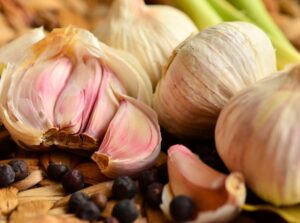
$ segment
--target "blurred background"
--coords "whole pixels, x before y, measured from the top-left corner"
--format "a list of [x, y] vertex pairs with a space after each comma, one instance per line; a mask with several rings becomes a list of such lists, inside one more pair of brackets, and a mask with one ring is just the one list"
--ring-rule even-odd
[[[15, 38], [29, 29], [42, 26], [49, 31], [56, 27], [63, 27], [71, 24], [74, 25], [92, 30], [95, 25], [103, 19], [107, 13], [112, 0], [30, 0], [0, 0], [0, 28], [1, 32], [0, 39], [0, 46]], [[264, 0], [264, 3], [275, 21], [279, 26], [291, 42], [300, 50], [300, 0]], [[174, 5], [173, 0], [146, 0], [146, 4], [165, 4]]]

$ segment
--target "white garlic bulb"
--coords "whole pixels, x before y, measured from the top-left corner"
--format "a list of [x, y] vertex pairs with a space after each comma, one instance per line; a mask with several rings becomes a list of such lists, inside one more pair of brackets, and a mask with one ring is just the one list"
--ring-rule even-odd
[[237, 92], [265, 77], [269, 75], [276, 70], [276, 62], [275, 53], [270, 40], [264, 32], [252, 24], [240, 22], [233, 22], [229, 23], [223, 23], [206, 29], [195, 36], [190, 38], [185, 41], [175, 50], [163, 75], [162, 79], [158, 83], [154, 97], [154, 109], [158, 112], [160, 124], [170, 132], [178, 136], [183, 137], [213, 136], [213, 132], [218, 115], [220, 111], [230, 98]]
[[222, 111], [217, 122], [215, 135], [217, 148], [218, 152], [226, 165], [230, 170], [242, 172], [250, 188], [262, 198], [276, 205], [292, 205], [300, 202], [300, 164], [299, 160], [300, 148], [299, 126], [300, 122], [300, 64], [288, 70], [281, 72], [258, 83], [254, 86], [243, 91], [232, 98]]
[[191, 20], [182, 12], [173, 7], [164, 5], [154, 5], [146, 6], [143, 0], [114, 0], [107, 18], [99, 23], [95, 29], [94, 33], [99, 39], [110, 46], [128, 51], [137, 57], [147, 72], [154, 87], [161, 76], [162, 67], [167, 61], [168, 57], [176, 46], [194, 32], [198, 31], [197, 29]]

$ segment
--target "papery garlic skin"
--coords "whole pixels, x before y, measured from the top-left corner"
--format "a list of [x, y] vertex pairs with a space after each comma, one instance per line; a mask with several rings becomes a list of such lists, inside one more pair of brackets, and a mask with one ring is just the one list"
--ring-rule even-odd
[[239, 171], [244, 174], [247, 184], [256, 194], [267, 201], [277, 205], [292, 205], [300, 202], [300, 165], [299, 161], [300, 147], [299, 129], [300, 115], [300, 107], [299, 103], [300, 97], [300, 65], [296, 66], [272, 76], [243, 91], [232, 98], [222, 111], [218, 119], [215, 133], [217, 150], [227, 167], [233, 171]]
[[197, 29], [191, 20], [182, 12], [171, 6], [155, 5], [146, 6], [143, 0], [114, 0], [107, 18], [98, 24], [94, 32], [99, 39], [110, 46], [128, 51], [138, 58], [150, 77], [153, 86], [155, 86], [161, 76], [162, 69], [172, 51], [176, 46], [190, 35], [198, 30]]
[[170, 132], [180, 137], [212, 137], [216, 121], [220, 111], [230, 98], [239, 91], [276, 71], [276, 59], [274, 50], [270, 40], [264, 32], [252, 24], [240, 22], [233, 22], [231, 23], [223, 23], [206, 29], [195, 36], [190, 38], [185, 41], [175, 50], [170, 58], [164, 74], [157, 86], [154, 97], [154, 108], [158, 113], [160, 124]]
[[169, 204], [174, 196], [183, 194], [192, 198], [197, 206], [199, 213], [197, 219], [191, 222], [226, 222], [231, 220], [240, 212], [241, 208], [245, 201], [246, 197], [246, 189], [243, 177], [240, 173], [234, 172], [226, 175], [215, 170], [205, 164], [194, 154], [187, 148], [181, 145], [174, 145], [168, 149], [168, 163], [169, 184], [165, 187], [163, 191], [161, 208], [166, 215], [170, 217], [169, 210]]

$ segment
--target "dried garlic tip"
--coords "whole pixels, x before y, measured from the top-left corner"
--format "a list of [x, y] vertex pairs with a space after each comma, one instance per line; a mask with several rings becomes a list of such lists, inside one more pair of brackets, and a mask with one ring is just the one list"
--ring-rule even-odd
[[231, 23], [223, 23], [206, 29], [195, 36], [188, 39], [181, 44], [174, 52], [170, 59], [164, 75], [158, 83], [154, 97], [154, 108], [158, 113], [160, 124], [170, 132], [181, 137], [212, 137], [216, 121], [221, 109], [234, 94], [261, 79], [269, 75], [276, 70], [276, 60], [275, 53], [270, 40], [264, 32], [252, 24], [239, 22], [233, 22]]
[[[24, 52], [17, 52], [16, 46], [10, 46], [10, 50], [16, 53], [16, 57], [9, 61], [3, 72], [0, 88], [0, 97], [2, 122], [15, 140], [25, 147], [38, 150], [55, 145], [69, 149], [82, 149], [94, 151], [98, 148], [103, 138], [108, 144], [111, 139], [108, 135], [125, 128], [122, 122], [118, 123], [118, 128], [110, 128], [111, 123], [117, 118], [120, 120], [129, 118], [125, 116], [131, 108], [123, 105], [125, 101], [129, 101], [136, 105], [136, 110], [147, 108], [151, 110], [146, 104], [150, 104], [152, 92], [151, 83], [146, 73], [139, 64], [132, 56], [120, 51], [111, 48], [101, 43], [88, 31], [72, 27], [62, 29], [56, 29], [46, 36], [41, 29], [34, 31], [45, 37], [27, 48]], [[154, 155], [159, 154], [160, 132], [155, 112], [151, 111], [139, 118], [141, 123], [151, 124], [150, 131], [144, 131], [145, 135], [141, 136], [136, 127], [135, 132], [129, 132], [113, 139], [115, 144], [137, 137], [135, 145], [128, 143], [126, 148], [122, 149], [123, 153], [129, 153], [133, 149], [137, 154], [142, 153], [145, 160], [141, 168], [151, 166]], [[17, 47], [21, 42], [27, 44], [32, 36], [28, 34], [19, 41]], [[110, 159], [117, 158], [115, 153]], [[145, 143], [148, 139], [152, 143]]]
[[185, 195], [191, 197], [196, 204], [199, 211], [197, 218], [192, 222], [227, 222], [234, 218], [239, 212], [245, 201], [246, 195], [246, 189], [243, 177], [240, 173], [235, 172], [228, 175], [220, 173], [208, 166], [199, 159], [197, 155], [193, 154], [189, 149], [181, 145], [176, 145], [169, 148], [168, 153], [168, 162], [169, 184], [166, 185], [163, 191], [161, 208], [166, 215], [170, 217], [169, 209], [169, 205], [173, 197], [177, 195]]
[[144, 0], [114, 0], [110, 10], [106, 19], [97, 24], [95, 31], [96, 36], [102, 41], [110, 46], [128, 51], [138, 58], [140, 62], [146, 70], [152, 82], [153, 86], [155, 86], [161, 76], [161, 71], [173, 49], [181, 42], [193, 33], [197, 31], [197, 29], [193, 23], [184, 13], [173, 7], [164, 5], [145, 5]]
[[239, 171], [244, 174], [247, 184], [255, 192], [262, 198], [276, 205], [291, 205], [300, 203], [300, 163], [298, 159], [300, 151], [299, 124], [300, 122], [300, 64], [281, 72], [269, 77], [253, 86], [246, 89], [232, 98], [222, 111], [218, 120], [215, 133], [217, 150], [227, 167], [233, 171]]

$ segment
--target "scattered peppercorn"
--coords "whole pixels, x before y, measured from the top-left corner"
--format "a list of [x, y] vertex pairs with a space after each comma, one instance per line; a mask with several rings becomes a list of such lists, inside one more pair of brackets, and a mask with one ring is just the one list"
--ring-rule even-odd
[[174, 197], [170, 204], [170, 212], [173, 219], [180, 222], [192, 220], [196, 217], [197, 211], [196, 206], [192, 199], [191, 198], [184, 195], [180, 195], [175, 197]]
[[105, 223], [119, 223], [119, 221], [115, 218], [113, 217], [109, 217], [105, 219], [104, 222]]
[[118, 219], [120, 223], [132, 223], [138, 216], [138, 211], [135, 204], [132, 200], [126, 199], [119, 201], [114, 207], [112, 211], [112, 216]]
[[59, 163], [50, 163], [48, 166], [47, 170], [47, 174], [50, 179], [56, 181], [60, 182], [65, 174], [69, 171], [68, 165], [67, 167], [66, 165]]
[[10, 165], [4, 164], [0, 164], [0, 187], [5, 187], [9, 185], [14, 182], [15, 178], [15, 173], [13, 169]]
[[159, 177], [157, 169], [151, 168], [153, 169], [150, 169], [143, 171], [140, 175], [138, 179], [139, 185], [139, 187], [142, 192], [146, 192], [147, 186], [151, 184], [152, 183], [157, 182], [159, 181]]
[[106, 206], [107, 202], [107, 198], [104, 194], [100, 193], [97, 193], [93, 194], [90, 198], [91, 201], [95, 203], [100, 210], [104, 210]]
[[123, 177], [118, 177], [114, 182], [112, 188], [112, 194], [114, 198], [119, 200], [128, 198], [129, 199], [133, 198], [136, 195], [137, 191], [137, 187], [135, 181], [133, 181], [130, 177], [126, 176], [121, 176]]
[[96, 204], [91, 201], [87, 201], [87, 202], [83, 204], [85, 205], [81, 205], [77, 208], [75, 213], [78, 218], [85, 220], [90, 220], [90, 221], [94, 220], [98, 220], [100, 216], [100, 211]]
[[13, 181], [18, 181], [23, 179], [27, 177], [29, 174], [28, 166], [26, 162], [24, 160], [16, 159], [17, 160], [13, 160], [8, 163], [11, 166], [15, 173], [15, 180]]
[[62, 179], [62, 184], [65, 191], [69, 193], [72, 193], [83, 188], [84, 186], [84, 177], [80, 170], [71, 170], [67, 172]]
[[75, 213], [76, 209], [80, 206], [84, 205], [85, 203], [89, 201], [89, 196], [82, 192], [78, 191], [74, 193], [73, 193], [70, 198], [68, 203], [67, 210], [70, 213]]
[[146, 200], [148, 204], [152, 207], [157, 208], [161, 204], [162, 200], [162, 196], [163, 184], [155, 182], [155, 183], [150, 184], [147, 188], [146, 193]]

